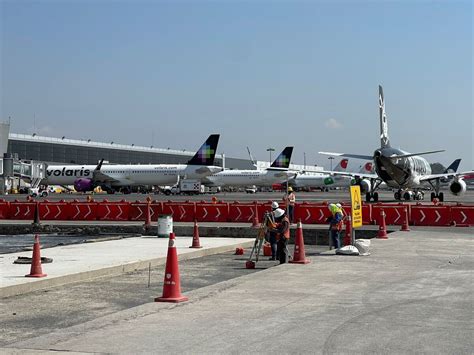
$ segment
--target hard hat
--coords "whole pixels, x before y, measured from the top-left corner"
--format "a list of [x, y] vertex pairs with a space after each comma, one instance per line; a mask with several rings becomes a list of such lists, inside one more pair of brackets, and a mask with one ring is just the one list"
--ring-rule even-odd
[[342, 206], [340, 203], [336, 203], [336, 205], [339, 209], [343, 207]]
[[283, 216], [285, 213], [286, 212], [282, 209], [278, 208], [274, 211], [273, 211], [275, 218], [279, 218]]
[[288, 190], [288, 192], [293, 192], [293, 191], [292, 187], [289, 187]]
[[273, 201], [271, 205], [272, 209], [274, 210], [279, 208], [279, 206], [278, 202], [274, 201]]

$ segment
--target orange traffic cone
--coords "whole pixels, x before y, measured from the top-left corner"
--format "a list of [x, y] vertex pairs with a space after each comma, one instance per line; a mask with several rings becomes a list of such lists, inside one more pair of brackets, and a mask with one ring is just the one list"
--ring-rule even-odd
[[175, 245], [175, 234], [171, 231], [169, 241], [169, 245], [165, 270], [164, 284], [162, 297], [155, 298], [155, 302], [172, 302], [176, 303], [186, 301], [189, 299], [186, 297], [181, 295], [180, 278], [177, 253]]
[[40, 224], [40, 219], [39, 206], [39, 202], [36, 202], [35, 207], [34, 213], [34, 217], [33, 226], [39, 226]]
[[258, 215], [258, 206], [256, 201], [255, 203], [255, 214], [253, 220], [252, 227], [255, 228], [259, 228], [260, 226]]
[[406, 207], [405, 210], [405, 217], [402, 225], [400, 231], [410, 231], [409, 227], [408, 216], [408, 211]]
[[302, 225], [301, 220], [299, 220], [297, 226], [295, 240], [294, 254], [293, 258], [288, 262], [290, 263], [305, 264], [312, 262], [308, 259], [306, 259], [305, 255], [305, 251], [303, 233]]
[[35, 234], [35, 240], [33, 248], [33, 253], [31, 265], [30, 274], [24, 276], [27, 277], [34, 277], [38, 278], [47, 276], [47, 274], [43, 274], [42, 269], [41, 262], [40, 247], [39, 236]]
[[193, 237], [192, 244], [189, 248], [202, 248], [202, 246], [200, 244], [199, 232], [198, 227], [197, 220], [194, 221]]
[[352, 224], [351, 217], [349, 214], [346, 218], [345, 234], [343, 240], [343, 246], [352, 245]]
[[388, 239], [387, 234], [385, 219], [385, 213], [383, 209], [380, 210], [381, 221], [379, 227], [377, 238], [380, 239]]

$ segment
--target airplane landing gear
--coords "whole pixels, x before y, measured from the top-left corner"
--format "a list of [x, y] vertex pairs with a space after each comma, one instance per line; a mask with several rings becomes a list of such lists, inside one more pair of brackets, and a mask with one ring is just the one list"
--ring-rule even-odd
[[400, 189], [398, 192], [397, 190], [394, 194], [395, 201], [396, 200], [401, 200], [402, 196]]
[[371, 193], [367, 192], [366, 195], [366, 202], [370, 202], [370, 201], [372, 198], [374, 202], [377, 202], [379, 197], [378, 194], [378, 192]]

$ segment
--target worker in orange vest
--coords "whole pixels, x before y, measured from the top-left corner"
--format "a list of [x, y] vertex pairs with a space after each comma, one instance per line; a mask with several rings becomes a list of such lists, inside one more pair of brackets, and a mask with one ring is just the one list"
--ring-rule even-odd
[[281, 264], [288, 262], [288, 247], [287, 247], [290, 236], [290, 223], [288, 217], [283, 209], [277, 208], [273, 213], [275, 217], [276, 227], [271, 231], [276, 232], [277, 246], [277, 258]]

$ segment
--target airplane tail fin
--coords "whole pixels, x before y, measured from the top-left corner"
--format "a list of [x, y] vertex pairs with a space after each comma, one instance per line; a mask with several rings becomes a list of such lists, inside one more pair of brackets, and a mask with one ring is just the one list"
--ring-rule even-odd
[[289, 168], [289, 166], [293, 150], [293, 147], [286, 147], [275, 160], [271, 165], [272, 168]]
[[207, 166], [214, 165], [214, 160], [220, 135], [218, 134], [211, 134], [208, 138], [196, 153], [191, 160], [187, 161], [189, 165], [203, 165]]
[[380, 134], [381, 144], [381, 148], [390, 147], [390, 143], [388, 133], [388, 124], [386, 115], [384, 98], [382, 85], [381, 87], [379, 84], [379, 110], [380, 128], [381, 136]]
[[448, 166], [444, 172], [445, 173], [456, 173], [458, 169], [459, 165], [461, 161], [461, 159], [457, 159], [454, 161]]
[[348, 159], [342, 159], [338, 164], [333, 170], [334, 171], [346, 171], [348, 164]]

